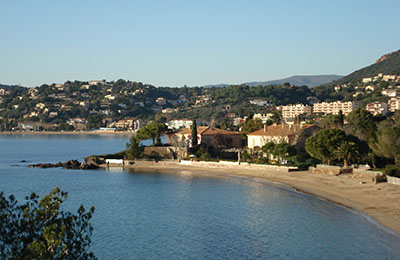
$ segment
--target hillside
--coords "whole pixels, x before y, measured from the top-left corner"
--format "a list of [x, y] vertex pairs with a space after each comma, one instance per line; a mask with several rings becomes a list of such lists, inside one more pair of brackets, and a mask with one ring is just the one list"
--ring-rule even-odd
[[7, 91], [13, 89], [14, 89], [18, 86], [8, 85], [0, 84], [0, 89], [3, 89]]
[[341, 78], [343, 76], [335, 75], [298, 75], [294, 76], [282, 79], [269, 81], [259, 82], [253, 82], [243, 83], [250, 86], [267, 85], [280, 85], [287, 82], [291, 84], [292, 85], [313, 87], [328, 83]]
[[345, 84], [352, 82], [358, 82], [362, 80], [362, 78], [368, 77], [372, 77], [378, 75], [378, 73], [382, 73], [386, 75], [400, 75], [400, 50], [391, 53], [386, 54], [381, 57], [373, 64], [363, 68], [355, 71], [352, 73], [338, 80], [332, 82], [325, 85], [331, 86]]
[[251, 113], [257, 113], [265, 111], [265, 105], [258, 105], [258, 102], [279, 105], [298, 103], [306, 103], [308, 97], [312, 94], [311, 89], [305, 86], [294, 87], [277, 85], [272, 85], [252, 87], [244, 85], [239, 85], [222, 88], [211, 88], [189, 87], [176, 88], [166, 87], [157, 87], [139, 82], [126, 81], [121, 79], [116, 81], [106, 82], [105, 80], [84, 82], [78, 81], [68, 81], [63, 84], [44, 84], [39, 87], [32, 88], [16, 87], [7, 91], [0, 91], [0, 128], [7, 129], [18, 126], [23, 121], [40, 122], [52, 125], [54, 129], [60, 130], [71, 129], [65, 124], [68, 123], [87, 121], [86, 126], [89, 129], [106, 125], [106, 121], [115, 121], [126, 118], [135, 117], [145, 120], [165, 120], [171, 118], [197, 118], [218, 121], [224, 120], [228, 115], [245, 116]]
[[[278, 85], [282, 85], [282, 84], [287, 82], [291, 84], [291, 85], [300, 86], [307, 86], [312, 88], [313, 87], [332, 82], [332, 81], [340, 79], [343, 76], [335, 75], [298, 75], [290, 77], [287, 78], [268, 81], [254, 82], [248, 82], [242, 83], [242, 85], [255, 86]], [[213, 85], [209, 85], [203, 86], [204, 88], [217, 87], [226, 87], [230, 85], [228, 84], [217, 84]]]

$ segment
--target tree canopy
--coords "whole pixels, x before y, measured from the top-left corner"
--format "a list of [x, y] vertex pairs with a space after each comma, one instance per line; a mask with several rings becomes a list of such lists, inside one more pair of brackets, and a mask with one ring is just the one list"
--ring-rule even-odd
[[379, 123], [377, 136], [376, 140], [370, 141], [370, 146], [374, 153], [375, 153], [379, 156], [385, 157], [394, 160], [396, 164], [400, 164], [400, 111], [397, 111], [393, 117], [394, 118], [389, 118]]
[[74, 259], [82, 260], [91, 259], [96, 259], [93, 253], [89, 251], [93, 229], [90, 220], [94, 211], [94, 206], [87, 212], [84, 207], [80, 206], [76, 215], [61, 210], [61, 205], [67, 198], [67, 193], [57, 188], [51, 192], [39, 201], [39, 197], [33, 193], [26, 200], [25, 204], [19, 205], [13, 194], [7, 198], [0, 192], [0, 259]]
[[136, 134], [136, 141], [140, 141], [148, 139], [152, 139], [153, 145], [161, 145], [161, 135], [167, 131], [167, 127], [165, 124], [161, 123], [151, 123], [140, 129]]
[[346, 141], [346, 136], [344, 131], [337, 129], [326, 129], [319, 131], [316, 135], [309, 137], [306, 141], [305, 149], [308, 154], [313, 157], [320, 160], [324, 163], [330, 164], [332, 160], [336, 158], [334, 152], [339, 144]]

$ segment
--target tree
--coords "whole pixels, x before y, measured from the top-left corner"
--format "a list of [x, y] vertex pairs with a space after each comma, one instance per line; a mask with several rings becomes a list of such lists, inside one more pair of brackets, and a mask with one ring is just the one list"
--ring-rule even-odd
[[338, 122], [339, 120], [338, 125], [339, 129], [343, 129], [344, 123], [344, 118], [343, 111], [341, 110], [339, 110], [338, 119], [339, 119]]
[[332, 128], [343, 129], [343, 115], [335, 115], [331, 114], [333, 115], [328, 115], [324, 117], [321, 121], [318, 122], [318, 125], [322, 128], [326, 129], [328, 128]]
[[342, 142], [346, 141], [346, 136], [344, 131], [337, 129], [325, 129], [320, 131], [315, 135], [308, 138], [306, 142], [305, 148], [307, 153], [312, 157], [320, 160], [324, 163], [330, 164], [333, 159], [334, 161], [335, 157], [334, 151], [336, 150], [338, 144], [342, 143]]
[[360, 154], [358, 145], [354, 142], [350, 141], [344, 141], [338, 145], [334, 153], [335, 158], [338, 159], [343, 160], [344, 166], [348, 166], [351, 162], [356, 162], [359, 158]]
[[254, 119], [252, 119], [246, 120], [246, 121], [242, 126], [241, 132], [245, 134], [250, 133], [262, 128], [263, 126], [262, 120], [258, 118]]
[[376, 155], [388, 158], [394, 160], [396, 164], [400, 164], [400, 121], [397, 126], [393, 121], [392, 125], [387, 125], [388, 121], [384, 121], [380, 126], [380, 131], [378, 132], [376, 140], [370, 142], [370, 146], [373, 151]]
[[283, 143], [276, 144], [272, 152], [272, 153], [280, 159], [284, 159], [288, 156], [292, 156], [296, 154], [296, 150], [294, 146], [289, 144], [285, 142], [281, 142]]
[[139, 142], [134, 135], [130, 139], [130, 143], [128, 143], [126, 144], [126, 148], [125, 157], [128, 159], [132, 159], [141, 158], [143, 153], [143, 151], [142, 147], [139, 146]]
[[371, 139], [376, 137], [377, 127], [377, 119], [370, 112], [366, 110], [361, 108], [357, 108], [350, 113], [347, 117], [348, 124], [346, 126], [346, 133], [350, 133], [357, 137], [361, 140], [365, 141], [369, 141]]
[[271, 119], [273, 123], [279, 124], [282, 120], [282, 118], [281, 113], [280, 113], [276, 111], [274, 111], [272, 116]]
[[96, 259], [93, 253], [88, 251], [91, 241], [91, 237], [93, 229], [89, 221], [94, 213], [94, 207], [92, 207], [86, 212], [84, 207], [80, 206], [76, 215], [61, 210], [61, 205], [67, 198], [67, 193], [57, 188], [51, 192], [39, 201], [39, 197], [33, 193], [28, 197], [26, 197], [26, 203], [21, 205], [17, 205], [17, 201], [13, 195], [7, 199], [1, 191], [0, 196], [0, 258], [3, 259], [88, 259]]
[[263, 146], [261, 148], [262, 151], [267, 154], [267, 158], [270, 159], [270, 154], [272, 154], [274, 150], [275, 146], [275, 143], [273, 142], [269, 142], [267, 143]]
[[152, 139], [153, 146], [154, 145], [161, 145], [161, 136], [167, 129], [166, 125], [161, 123], [153, 123], [147, 125], [139, 130], [136, 134], [136, 137], [135, 135], [137, 141], [140, 141], [148, 139]]
[[378, 130], [376, 135], [376, 139], [370, 140], [369, 145], [375, 155], [387, 158], [395, 161], [395, 163], [400, 165], [400, 111], [396, 111], [392, 118], [388, 118], [382, 121], [378, 125]]
[[192, 124], [191, 136], [191, 140], [192, 146], [196, 146], [198, 144], [198, 140], [197, 137], [198, 139], [197, 126], [196, 121], [194, 118]]
[[89, 115], [87, 119], [87, 128], [90, 129], [94, 128], [98, 128], [102, 126], [102, 122], [103, 116], [101, 115]]

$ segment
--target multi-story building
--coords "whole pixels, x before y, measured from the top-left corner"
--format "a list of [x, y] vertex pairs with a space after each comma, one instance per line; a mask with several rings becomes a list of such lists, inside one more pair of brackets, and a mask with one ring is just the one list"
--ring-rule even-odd
[[255, 115], [254, 113], [253, 119], [258, 119], [262, 120], [262, 121], [264, 124], [268, 121], [266, 120], [272, 119], [270, 118], [274, 115], [271, 113], [256, 113]]
[[280, 106], [276, 108], [282, 112], [282, 118], [287, 119], [295, 118], [297, 116], [304, 114], [310, 115], [312, 111], [312, 107], [307, 105], [301, 104], [295, 104], [297, 105], [292, 105]]
[[315, 113], [334, 114], [339, 114], [339, 110], [340, 111], [345, 115], [349, 114], [355, 107], [355, 105], [353, 102], [349, 101], [347, 102], [337, 101], [335, 102], [325, 102], [317, 103], [313, 104], [313, 112]]
[[385, 96], [392, 97], [396, 97], [397, 95], [397, 89], [385, 89], [381, 91], [381, 94]]
[[[193, 120], [189, 119], [175, 119], [167, 122], [166, 124], [169, 129], [175, 129], [186, 128], [190, 128], [193, 124]], [[196, 125], [199, 126], [204, 126], [206, 125], [204, 121], [200, 120], [196, 120]]]
[[113, 127], [120, 129], [137, 130], [138, 130], [144, 126], [144, 121], [140, 119], [134, 118], [126, 118], [128, 119], [123, 119], [116, 122], [114, 122], [108, 125], [108, 127], [112, 128]]
[[390, 112], [395, 112], [396, 110], [400, 110], [400, 97], [395, 97], [391, 98], [388, 102], [388, 107], [390, 108], [388, 108]]
[[366, 110], [370, 112], [371, 114], [376, 115], [386, 115], [388, 112], [388, 107], [387, 103], [383, 102], [376, 101], [371, 103], [370, 103], [366, 105]]

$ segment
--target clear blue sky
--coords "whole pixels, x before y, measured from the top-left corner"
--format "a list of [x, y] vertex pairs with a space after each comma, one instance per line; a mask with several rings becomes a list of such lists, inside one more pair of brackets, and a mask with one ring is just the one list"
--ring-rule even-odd
[[308, 0], [220, 1], [216, 0], [208, 1], [100, 1], [82, 0], [76, 1], [34, 0], [0, 0], [0, 84], [19, 84], [32, 87], [47, 83], [61, 83], [67, 80], [86, 80], [97, 79], [116, 80], [120, 78], [148, 83], [158, 86], [170, 86], [179, 87], [185, 84], [191, 86], [215, 83], [237, 83], [270, 80], [296, 75], [338, 74], [345, 75], [372, 63], [383, 54], [400, 49], [399, 18], [400, 0], [386, 1], [353, 0], [341, 1]]

